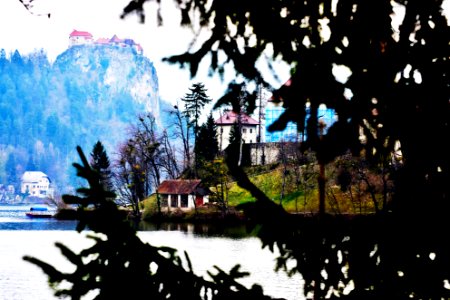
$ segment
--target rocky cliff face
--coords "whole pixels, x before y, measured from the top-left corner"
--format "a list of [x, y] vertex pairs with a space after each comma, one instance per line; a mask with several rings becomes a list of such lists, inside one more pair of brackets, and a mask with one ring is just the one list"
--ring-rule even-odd
[[[60, 82], [64, 82], [64, 89], [67, 93], [67, 99], [65, 99], [71, 120], [71, 124], [75, 129], [83, 131], [85, 127], [90, 127], [90, 133], [102, 140], [110, 148], [114, 147], [121, 139], [126, 128], [135, 119], [137, 114], [150, 112], [159, 120], [158, 78], [152, 62], [146, 57], [136, 53], [133, 49], [114, 46], [97, 45], [73, 46], [57, 57], [53, 66], [55, 79]], [[77, 114], [77, 109], [83, 112]], [[88, 124], [93, 121], [97, 124]], [[82, 123], [82, 127], [76, 125]]]
[[49, 63], [45, 53], [41, 52], [22, 57], [17, 50], [9, 59], [2, 52], [0, 56], [0, 72], [2, 79], [0, 83], [0, 184], [13, 184], [17, 186], [24, 171], [38, 170], [47, 174], [62, 192], [70, 190], [73, 185], [78, 186], [72, 163], [79, 160], [75, 150], [78, 144], [82, 147], [86, 155], [90, 153], [95, 142], [101, 140], [111, 158], [116, 151], [117, 146], [127, 138], [127, 127], [136, 122], [138, 114], [150, 112], [160, 121], [160, 104], [158, 90], [158, 77], [152, 62], [147, 58], [131, 49], [108, 45], [82, 45], [69, 48], [57, 57], [53, 64]]

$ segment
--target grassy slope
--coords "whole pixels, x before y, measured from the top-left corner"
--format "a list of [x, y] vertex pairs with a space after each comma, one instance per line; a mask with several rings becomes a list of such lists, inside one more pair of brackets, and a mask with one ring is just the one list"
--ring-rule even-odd
[[[317, 191], [313, 190], [306, 193], [306, 194], [301, 190], [296, 189], [292, 184], [286, 183], [285, 192], [282, 201], [283, 208], [290, 212], [307, 212], [314, 211], [317, 206]], [[278, 204], [280, 203], [282, 186], [282, 173], [280, 169], [275, 169], [261, 175], [250, 176], [251, 181], [271, 199]], [[240, 203], [252, 201], [255, 201], [248, 191], [239, 187], [236, 183], [233, 183], [229, 191], [229, 197], [228, 202], [230, 206], [234, 206]]]
[[[318, 212], [318, 201], [317, 180], [314, 178], [308, 182], [309, 186], [305, 189], [303, 185], [296, 187], [291, 177], [287, 179], [285, 189], [285, 193], [282, 201], [282, 205], [285, 210], [293, 213], [297, 212], [302, 213], [314, 213]], [[327, 181], [326, 202], [326, 211], [329, 213], [369, 213], [373, 212], [373, 206], [371, 201], [366, 197], [351, 200], [348, 192], [344, 193], [337, 187], [331, 185], [332, 180]], [[280, 203], [282, 180], [282, 172], [281, 168], [270, 168], [267, 170], [260, 170], [258, 175], [249, 176], [251, 181], [271, 199], [278, 204]], [[228, 194], [228, 207], [234, 207], [238, 204], [255, 200], [247, 190], [240, 188], [234, 181], [230, 186]], [[144, 218], [155, 214], [157, 210], [156, 205], [156, 199], [154, 195], [143, 201]], [[200, 213], [211, 214], [216, 212], [209, 209], [197, 211]], [[189, 218], [189, 213], [179, 217], [184, 218]], [[175, 209], [172, 214], [177, 214]], [[253, 169], [248, 172], [255, 172]]]
[[[309, 187], [305, 190], [304, 186], [300, 185], [299, 188], [292, 183], [293, 180], [288, 179], [286, 183], [284, 195], [282, 202], [284, 209], [289, 212], [314, 213], [318, 211], [318, 199], [317, 180], [314, 179], [309, 182]], [[330, 213], [369, 213], [373, 212], [373, 204], [367, 197], [355, 199], [357, 197], [353, 194], [353, 201], [348, 192], [344, 193], [338, 187], [331, 184], [332, 180], [327, 181], [326, 198], [326, 211]], [[276, 168], [262, 174], [253, 176], [249, 176], [252, 182], [266, 194], [271, 199], [279, 204], [280, 202], [282, 186], [282, 172], [281, 168]], [[228, 203], [231, 207], [243, 202], [255, 201], [248, 191], [241, 188], [235, 183], [230, 186]]]

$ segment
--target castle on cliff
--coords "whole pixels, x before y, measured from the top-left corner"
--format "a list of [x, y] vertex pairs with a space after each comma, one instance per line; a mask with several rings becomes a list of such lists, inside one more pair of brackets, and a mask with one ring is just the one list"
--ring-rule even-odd
[[126, 39], [121, 39], [115, 35], [110, 39], [106, 38], [101, 38], [95, 39], [91, 33], [85, 31], [81, 31], [73, 30], [69, 36], [69, 47], [81, 45], [105, 45], [114, 46], [133, 49], [139, 54], [143, 54], [143, 49], [140, 44], [136, 43], [133, 39], [125, 38]]

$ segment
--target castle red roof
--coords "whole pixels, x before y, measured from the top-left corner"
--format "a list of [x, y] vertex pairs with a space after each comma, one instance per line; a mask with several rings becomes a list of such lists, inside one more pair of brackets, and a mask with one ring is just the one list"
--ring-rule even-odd
[[[220, 125], [230, 125], [234, 124], [238, 122], [238, 114], [232, 111], [226, 111], [220, 118], [215, 121], [215, 124]], [[249, 116], [244, 113], [241, 113], [241, 124], [250, 125], [258, 125], [259, 123], [255, 120]]]
[[98, 38], [96, 41], [97, 44], [109, 44], [109, 39], [105, 38]]
[[85, 31], [81, 31], [73, 30], [71, 34], [70, 33], [70, 37], [78, 36], [81, 37], [91, 38], [93, 37], [91, 33]]

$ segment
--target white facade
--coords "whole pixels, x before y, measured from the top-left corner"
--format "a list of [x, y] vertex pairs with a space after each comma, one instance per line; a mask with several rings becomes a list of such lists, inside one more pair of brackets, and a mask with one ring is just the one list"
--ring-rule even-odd
[[242, 143], [256, 143], [258, 135], [258, 129], [259, 123], [248, 115], [241, 113], [239, 118], [238, 114], [231, 111], [226, 111], [220, 118], [215, 121], [219, 146], [219, 150], [222, 151], [227, 148], [229, 144], [230, 134], [233, 127], [240, 122], [241, 128]]
[[78, 45], [82, 45], [91, 44], [93, 43], [93, 37], [89, 32], [81, 31], [74, 30], [70, 35], [69, 38], [69, 45], [70, 47]]
[[50, 181], [49, 177], [44, 173], [40, 171], [27, 171], [22, 175], [21, 184], [21, 193], [36, 197], [43, 198], [47, 198], [45, 197], [51, 196]]
[[[219, 150], [222, 151], [229, 145], [230, 134], [232, 126], [228, 125], [217, 125], [217, 133], [219, 146]], [[242, 124], [242, 139], [243, 143], [256, 143], [257, 141], [257, 129], [258, 129], [256, 125], [250, 125]]]
[[[175, 194], [162, 194], [160, 195], [161, 199], [161, 207], [176, 208], [183, 208], [192, 209], [196, 207], [195, 203], [196, 199], [196, 195], [181, 194], [183, 195]], [[202, 204], [209, 203], [209, 199], [208, 195], [201, 196], [202, 198]]]

